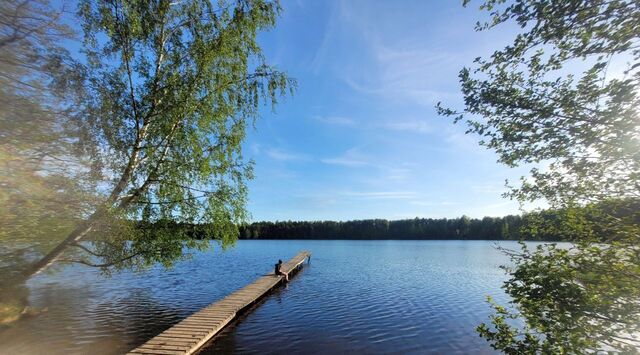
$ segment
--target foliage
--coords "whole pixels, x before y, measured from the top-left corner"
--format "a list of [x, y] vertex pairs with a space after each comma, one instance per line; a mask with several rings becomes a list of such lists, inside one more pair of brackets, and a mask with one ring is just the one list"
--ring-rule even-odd
[[[553, 241], [573, 241], [588, 234], [591, 239], [604, 242], [611, 236], [610, 232], [602, 227], [606, 225], [600, 218], [615, 218], [621, 220], [636, 219], [633, 223], [640, 223], [639, 217], [634, 211], [640, 208], [640, 201], [610, 201], [599, 206], [592, 205], [579, 208], [550, 209], [500, 217], [485, 217], [481, 219], [467, 217], [434, 219], [428, 218], [420, 218], [397, 220], [376, 219], [345, 221], [295, 221], [257, 222], [239, 225], [241, 239], [357, 239], [371, 240], [380, 239], [433, 240], [514, 240]], [[184, 232], [196, 238], [206, 238], [201, 226], [172, 226], [179, 229], [186, 228]]]
[[[383, 219], [360, 220], [350, 221], [299, 221], [257, 222], [240, 226], [240, 237], [246, 239], [366, 239], [414, 239], [418, 240], [443, 239], [484, 240], [517, 240], [520, 235], [516, 234], [523, 221], [521, 216], [487, 217], [480, 219], [471, 219], [465, 216], [460, 218], [448, 219], [430, 219], [420, 218], [390, 221]], [[539, 234], [535, 237], [541, 238], [554, 237]]]
[[557, 233], [575, 242], [568, 250], [557, 248], [553, 245], [512, 253], [514, 267], [509, 269], [510, 279], [503, 286], [512, 299], [512, 307], [495, 306], [496, 313], [492, 318], [492, 326], [482, 325], [477, 329], [495, 348], [508, 353], [536, 352], [571, 353], [602, 349], [636, 352], [638, 343], [632, 339], [639, 330], [640, 308], [638, 301], [640, 286], [640, 210], [637, 202], [640, 196], [640, 120], [638, 115], [640, 70], [640, 2], [632, 0], [596, 1], [486, 0], [480, 8], [490, 12], [490, 21], [476, 25], [478, 30], [488, 30], [513, 21], [522, 29], [511, 45], [495, 52], [487, 59], [477, 58], [473, 70], [466, 68], [459, 72], [465, 109], [461, 112], [438, 105], [439, 112], [458, 121], [466, 119], [468, 132], [482, 136], [482, 144], [498, 153], [499, 161], [510, 166], [533, 165], [530, 176], [522, 178], [522, 185], [514, 188], [507, 196], [524, 201], [544, 199], [559, 213], [558, 223], [529, 223], [529, 232], [545, 231]]
[[24, 271], [35, 255], [45, 252], [65, 237], [86, 211], [91, 209], [95, 202], [93, 178], [95, 171], [87, 160], [87, 151], [78, 142], [85, 132], [74, 118], [69, 97], [79, 97], [83, 92], [68, 79], [78, 74], [76, 64], [65, 50], [58, 45], [60, 41], [73, 39], [74, 33], [59, 20], [65, 8], [54, 10], [47, 1], [21, 1], [7, 0], [0, 4], [0, 240], [0, 285]]
[[[274, 25], [280, 9], [278, 3], [259, 0], [220, 1], [214, 3], [207, 0], [172, 1], [85, 1], [80, 2], [79, 9], [84, 35], [84, 49], [87, 59], [87, 76], [85, 83], [89, 94], [83, 105], [86, 120], [93, 138], [99, 145], [98, 158], [105, 163], [105, 174], [113, 178], [105, 183], [105, 201], [86, 222], [70, 235], [69, 243], [86, 255], [74, 261], [101, 267], [117, 266], [144, 267], [156, 261], [169, 265], [182, 255], [184, 237], [161, 228], [141, 229], [132, 224], [134, 220], [150, 223], [169, 221], [181, 223], [206, 223], [210, 228], [209, 233], [226, 246], [238, 238], [236, 225], [245, 219], [246, 180], [252, 177], [251, 164], [243, 160], [241, 150], [246, 128], [257, 115], [260, 104], [264, 99], [276, 105], [277, 98], [295, 85], [292, 80], [266, 63], [256, 39], [257, 33]], [[79, 242], [89, 230], [91, 246]], [[204, 248], [205, 243], [191, 240], [189, 247]]]
[[[639, 163], [637, 108], [640, 101], [637, 92], [640, 68], [637, 64], [640, 57], [638, 42], [640, 20], [636, 15], [640, 6], [636, 1], [545, 1], [523, 0], [514, 1], [503, 9], [497, 8], [505, 1], [491, 0], [484, 3], [483, 8], [492, 12], [492, 20], [486, 24], [478, 24], [478, 30], [488, 30], [512, 19], [526, 31], [517, 36], [513, 44], [496, 52], [488, 59], [477, 58], [475, 70], [465, 68], [460, 73], [466, 115], [479, 116], [483, 119], [468, 119], [469, 132], [483, 136], [482, 144], [498, 153], [499, 161], [510, 166], [543, 162], [550, 165], [545, 169], [533, 168], [530, 180], [525, 180], [520, 188], [513, 191], [511, 196], [524, 200], [544, 198], [553, 203], [587, 200], [595, 202], [615, 196], [638, 197]], [[565, 66], [587, 67], [582, 75], [564, 74]], [[455, 111], [439, 106], [440, 112], [459, 121], [464, 116]], [[618, 68], [622, 73], [613, 77], [606, 75]], [[616, 68], [609, 68], [613, 62]]]
[[[100, 267], [145, 267], [159, 261], [167, 266], [182, 256], [183, 247], [203, 248], [206, 244], [161, 226], [172, 223], [202, 223], [210, 228], [206, 232], [226, 247], [238, 237], [237, 225], [245, 220], [246, 180], [252, 177], [251, 163], [244, 160], [240, 151], [246, 128], [252, 124], [263, 101], [275, 105], [279, 97], [294, 88], [296, 82], [266, 63], [256, 39], [259, 32], [274, 26], [280, 10], [279, 3], [261, 0], [216, 1], [200, 0], [178, 1], [79, 1], [77, 16], [84, 36], [78, 52], [71, 56], [60, 43], [76, 41], [75, 34], [64, 24], [65, 7], [55, 9], [45, 0], [9, 1], [0, 4], [0, 110], [1, 224], [3, 267], [23, 279], [63, 259]], [[14, 266], [44, 254], [27, 269]]]
[[[605, 347], [631, 353], [637, 351], [634, 337], [640, 330], [640, 325], [633, 319], [638, 313], [640, 290], [637, 285], [638, 265], [637, 260], [639, 250], [630, 248], [589, 246], [575, 250], [559, 248], [554, 245], [546, 247], [539, 244], [533, 252], [524, 246], [521, 252], [510, 252], [516, 267], [505, 267], [511, 277], [503, 287], [518, 303], [519, 314], [493, 303], [496, 313], [491, 318], [494, 329], [485, 324], [479, 325], [478, 330], [496, 348], [508, 353], [569, 353], [601, 350]], [[523, 318], [527, 324], [523, 330], [513, 326], [508, 320]]]

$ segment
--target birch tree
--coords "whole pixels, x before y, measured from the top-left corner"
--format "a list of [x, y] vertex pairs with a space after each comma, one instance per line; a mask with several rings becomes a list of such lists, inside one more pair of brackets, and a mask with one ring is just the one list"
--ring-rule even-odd
[[[87, 93], [77, 104], [96, 150], [93, 158], [104, 163], [101, 171], [108, 179], [100, 185], [102, 200], [65, 239], [33, 266], [28, 274], [36, 273], [57, 260], [72, 261], [103, 268], [144, 267], [156, 262], [169, 265], [183, 256], [183, 248], [206, 248], [210, 237], [227, 246], [237, 238], [237, 224], [246, 219], [246, 180], [252, 177], [251, 164], [243, 159], [241, 147], [247, 127], [251, 125], [263, 103], [276, 104], [278, 98], [292, 89], [295, 83], [284, 74], [267, 64], [256, 38], [260, 31], [273, 27], [280, 10], [279, 3], [259, 0], [221, 1], [194, 0], [176, 1], [145, 1], [111, 0], [107, 1], [80, 1], [78, 13], [84, 34], [82, 50], [87, 61], [82, 82]], [[177, 223], [206, 225], [207, 234], [201, 239], [186, 238], [186, 229], [171, 228]]]
[[439, 112], [457, 122], [466, 121], [468, 133], [480, 135], [481, 144], [497, 152], [500, 162], [510, 166], [533, 166], [530, 172], [507, 196], [523, 201], [546, 200], [562, 219], [557, 226], [531, 223], [525, 232], [533, 234], [551, 229], [573, 242], [569, 249], [548, 245], [508, 252], [514, 265], [506, 268], [510, 277], [502, 286], [512, 299], [511, 305], [493, 304], [495, 311], [490, 323], [479, 326], [478, 331], [493, 347], [506, 353], [578, 353], [611, 350], [633, 353], [638, 351], [637, 335], [640, 330], [640, 147], [640, 3], [636, 0], [578, 0], [574, 1], [522, 0], [488, 0], [481, 3], [481, 9], [488, 11], [490, 19], [477, 25], [478, 31], [493, 30], [507, 23], [515, 23], [520, 29], [512, 44], [495, 51], [489, 58], [478, 58], [473, 67], [462, 69], [459, 76], [464, 102], [462, 111], [438, 105]]

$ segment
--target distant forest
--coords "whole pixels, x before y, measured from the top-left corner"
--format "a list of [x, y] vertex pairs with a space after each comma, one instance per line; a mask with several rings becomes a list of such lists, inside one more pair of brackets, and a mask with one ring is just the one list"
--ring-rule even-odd
[[[481, 219], [470, 218], [466, 216], [450, 219], [444, 218], [440, 219], [420, 218], [397, 220], [373, 219], [338, 222], [334, 221], [295, 221], [257, 222], [240, 226], [240, 239], [342, 239], [365, 240], [397, 239], [418, 240], [443, 239], [476, 240], [517, 240], [521, 238], [520, 228], [524, 219], [518, 215], [509, 215], [502, 217], [485, 217]], [[536, 240], [558, 240], [553, 235], [537, 235]]]
[[343, 239], [366, 240], [393, 239], [422, 240], [438, 239], [473, 240], [529, 240], [552, 241], [572, 240], [576, 238], [575, 232], [576, 226], [580, 226], [580, 233], [585, 233], [594, 238], [604, 241], [611, 237], [609, 231], [601, 227], [611, 218], [618, 220], [629, 220], [636, 225], [640, 224], [640, 199], [626, 198], [628, 199], [613, 199], [580, 207], [561, 209], [549, 209], [517, 215], [509, 215], [502, 217], [487, 217], [477, 219], [464, 216], [457, 218], [419, 218], [389, 221], [384, 219], [357, 220], [340, 222], [334, 221], [294, 221], [256, 222], [239, 226], [239, 239]]
[[[640, 224], [640, 199], [613, 199], [606, 202], [568, 209], [549, 209], [525, 213], [521, 215], [509, 215], [502, 217], [485, 217], [480, 219], [464, 216], [457, 218], [418, 218], [398, 220], [372, 219], [345, 221], [264, 221], [236, 225], [239, 239], [334, 239], [357, 240], [382, 240], [386, 239], [409, 240], [526, 240], [551, 241], [567, 241], [576, 239], [575, 226], [579, 224], [581, 233], [587, 233], [592, 237], [605, 242], [610, 237], [608, 229], [602, 228], [605, 218], [632, 220], [636, 224]], [[169, 220], [160, 220], [152, 223], [142, 222], [137, 226], [152, 234], [160, 231], [174, 235], [182, 234], [186, 238], [202, 239], [219, 238], [216, 228], [206, 224], [175, 223]]]

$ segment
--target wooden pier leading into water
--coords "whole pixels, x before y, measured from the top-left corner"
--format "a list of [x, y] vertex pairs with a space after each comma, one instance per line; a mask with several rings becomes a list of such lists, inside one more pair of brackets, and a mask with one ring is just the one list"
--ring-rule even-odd
[[[240, 313], [248, 308], [284, 280], [284, 276], [268, 275], [260, 278], [254, 282], [193, 314], [140, 346], [130, 351], [131, 355], [147, 354], [182, 355], [195, 353], [207, 342], [217, 334]], [[287, 262], [282, 264], [281, 271], [287, 273], [292, 276], [295, 271], [302, 266], [305, 260], [311, 256], [309, 252], [303, 251]]]

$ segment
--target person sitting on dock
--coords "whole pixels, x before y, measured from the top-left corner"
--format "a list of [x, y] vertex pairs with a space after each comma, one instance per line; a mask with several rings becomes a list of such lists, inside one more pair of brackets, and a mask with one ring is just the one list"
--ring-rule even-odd
[[282, 261], [280, 258], [277, 264], [275, 264], [275, 275], [280, 275], [284, 276], [286, 282], [290, 281], [289, 280], [288, 273], [281, 271]]

